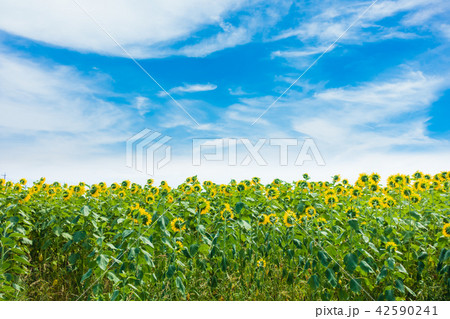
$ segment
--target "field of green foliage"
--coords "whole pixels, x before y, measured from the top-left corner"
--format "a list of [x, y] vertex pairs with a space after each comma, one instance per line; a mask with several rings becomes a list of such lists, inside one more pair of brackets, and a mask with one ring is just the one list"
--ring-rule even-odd
[[291, 183], [277, 179], [265, 186], [258, 178], [225, 184], [217, 184], [192, 177], [173, 189], [164, 181], [158, 186], [151, 180], [144, 186], [125, 181], [108, 186], [104, 183], [68, 185], [57, 183], [46, 183], [45, 178], [30, 184], [24, 179], [16, 182], [0, 180], [0, 300], [450, 300], [450, 172], [428, 175], [418, 172], [412, 175], [393, 175], [383, 184], [378, 174], [362, 174], [354, 184], [335, 176], [326, 182], [314, 182], [306, 175]]

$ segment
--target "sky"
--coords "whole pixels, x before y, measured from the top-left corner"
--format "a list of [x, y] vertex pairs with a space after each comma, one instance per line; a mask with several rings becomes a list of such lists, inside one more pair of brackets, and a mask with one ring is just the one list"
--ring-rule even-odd
[[[363, 172], [379, 172], [384, 178], [393, 173], [411, 174], [417, 170], [433, 173], [450, 169], [450, 2], [446, 0], [388, 0], [368, 1], [326, 0], [322, 1], [194, 0], [22, 0], [0, 0], [0, 173], [15, 181], [25, 176], [31, 182], [44, 176], [50, 181], [93, 183], [103, 181], [109, 183], [128, 179], [142, 184], [148, 177], [176, 185], [189, 176], [198, 175], [200, 179], [223, 183], [260, 176], [266, 183], [277, 177], [289, 182], [300, 178], [306, 172], [314, 179], [327, 180], [334, 174], [353, 179]], [[141, 144], [133, 144], [127, 158], [127, 142], [144, 129], [157, 132], [169, 140], [157, 148], [153, 139], [143, 139]], [[200, 140], [222, 146], [220, 151], [206, 146], [200, 149], [200, 165], [194, 165], [193, 145]], [[139, 168], [139, 161], [146, 162], [150, 157], [155, 160], [144, 169]], [[285, 162], [280, 144], [288, 143]], [[300, 153], [304, 157], [300, 164], [295, 159]], [[264, 164], [255, 158], [260, 153]]]

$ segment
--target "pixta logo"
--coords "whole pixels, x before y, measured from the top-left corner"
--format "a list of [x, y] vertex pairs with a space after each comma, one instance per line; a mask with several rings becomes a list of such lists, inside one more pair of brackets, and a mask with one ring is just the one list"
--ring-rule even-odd
[[169, 163], [171, 159], [171, 147], [167, 143], [172, 139], [170, 137], [149, 129], [144, 129], [127, 140], [126, 145], [126, 163], [127, 167], [133, 168], [140, 172], [144, 172], [149, 175], [154, 175], [156, 169], [160, 169]]
[[229, 166], [247, 166], [253, 162], [260, 166], [268, 166], [271, 157], [278, 157], [277, 165], [286, 166], [292, 163], [296, 166], [301, 166], [308, 161], [315, 161], [316, 165], [320, 166], [324, 166], [325, 162], [314, 140], [310, 138], [301, 139], [291, 138], [261, 138], [254, 142], [246, 138], [228, 138], [226, 139], [193, 139], [192, 148], [192, 162], [194, 166], [198, 166], [205, 162], [212, 161], [220, 161], [224, 162]]

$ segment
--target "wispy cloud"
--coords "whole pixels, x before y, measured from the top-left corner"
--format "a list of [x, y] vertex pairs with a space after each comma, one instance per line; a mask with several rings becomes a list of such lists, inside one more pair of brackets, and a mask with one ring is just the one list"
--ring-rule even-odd
[[[192, 93], [203, 92], [212, 91], [216, 89], [217, 85], [209, 83], [205, 84], [185, 84], [181, 86], [175, 87], [169, 90], [169, 93], [174, 94]], [[162, 97], [166, 96], [166, 92], [161, 91], [159, 93], [158, 91], [158, 96]]]

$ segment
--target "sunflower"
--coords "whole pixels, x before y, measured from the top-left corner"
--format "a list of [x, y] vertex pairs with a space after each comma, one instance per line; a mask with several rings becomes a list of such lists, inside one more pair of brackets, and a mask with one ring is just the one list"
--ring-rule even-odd
[[119, 188], [119, 185], [117, 183], [113, 183], [114, 184], [111, 184], [110, 188], [112, 189], [110, 190], [115, 190]]
[[184, 189], [184, 193], [187, 195], [190, 195], [193, 191], [194, 190], [192, 186], [190, 185], [185, 185], [183, 191]]
[[386, 250], [391, 251], [395, 251], [397, 247], [397, 244], [391, 241], [392, 242], [386, 242], [385, 245]]
[[139, 186], [135, 184], [133, 184], [130, 189], [130, 191], [133, 195], [134, 194], [138, 193], [139, 189]]
[[369, 178], [372, 182], [377, 184], [379, 183], [381, 178], [379, 174], [375, 173], [372, 173], [369, 177]]
[[221, 211], [221, 216], [222, 220], [233, 219], [234, 217], [234, 215], [232, 209], [231, 209], [229, 204], [225, 204], [224, 208]]
[[359, 217], [359, 210], [355, 208], [350, 208], [348, 209], [347, 209], [345, 213], [346, 213], [347, 217], [353, 219]]
[[100, 193], [100, 189], [98, 185], [92, 185], [92, 186], [89, 191], [89, 194], [93, 197], [98, 197]]
[[296, 183], [296, 187], [299, 188], [307, 188], [308, 186], [308, 182], [303, 180], [298, 181]]
[[410, 197], [412, 193], [411, 189], [407, 188], [406, 188], [402, 190], [402, 195], [405, 199], [409, 199], [409, 197]]
[[381, 206], [382, 202], [382, 200], [378, 197], [373, 197], [369, 199], [369, 205], [373, 208], [379, 208]]
[[47, 191], [47, 195], [52, 198], [53, 197], [56, 195], [56, 191], [52, 188], [49, 188]]
[[4, 186], [6, 182], [5, 179], [1, 178], [3, 179], [0, 179], [0, 186]]
[[237, 188], [238, 192], [242, 192], [246, 190], [247, 189], [247, 185], [243, 182], [240, 182], [237, 186]]
[[126, 180], [122, 182], [121, 185], [123, 188], [128, 188], [130, 185], [130, 181], [128, 180]]
[[159, 189], [156, 187], [151, 187], [150, 189], [150, 193], [151, 193], [155, 196], [157, 196], [159, 193]]
[[145, 198], [145, 200], [147, 204], [151, 204], [154, 203], [155, 199], [154, 195], [150, 193], [151, 194], [148, 194]]
[[167, 198], [167, 202], [169, 203], [173, 203], [174, 199], [172, 195], [168, 195]]
[[200, 209], [200, 213], [201, 215], [206, 214], [210, 211], [210, 202], [203, 198], [201, 198], [198, 204], [198, 208]]
[[27, 180], [23, 178], [21, 179], [20, 179], [19, 183], [22, 185], [26, 185], [27, 184]]
[[416, 171], [413, 175], [413, 177], [417, 180], [419, 180], [423, 178], [424, 174], [420, 171]]
[[396, 205], [396, 201], [391, 196], [387, 196], [383, 198], [383, 204], [385, 207], [389, 207], [391, 208], [395, 206]]
[[171, 229], [175, 232], [180, 232], [185, 230], [186, 228], [186, 226], [184, 224], [184, 219], [180, 218], [176, 218], [171, 221]]
[[200, 192], [201, 190], [201, 185], [198, 183], [194, 185], [193, 188], [195, 192]]
[[265, 268], [266, 266], [266, 261], [262, 258], [260, 258], [257, 262], [257, 268]]
[[450, 237], [450, 223], [446, 223], [443, 227], [442, 232], [445, 237]]
[[147, 181], [147, 185], [149, 186], [153, 186], [152, 185], [154, 181], [153, 179], [148, 179]]
[[334, 175], [332, 178], [333, 182], [335, 182], [336, 183], [340, 181], [341, 179], [340, 175]]
[[181, 241], [176, 241], [177, 248], [178, 246], [177, 252], [181, 252], [181, 251], [184, 247]]
[[333, 207], [335, 207], [336, 206], [338, 202], [338, 197], [337, 199], [336, 195], [329, 195], [325, 197], [325, 203], [330, 206]]
[[226, 186], [223, 191], [224, 195], [231, 196], [233, 193], [233, 191], [231, 187], [230, 186]]
[[276, 224], [278, 221], [278, 217], [274, 214], [273, 213], [268, 215], [268, 220], [270, 224]]
[[22, 194], [21, 194], [19, 198], [20, 198], [19, 203], [21, 203], [21, 204], [29, 201], [31, 198], [30, 194], [24, 193]]
[[133, 212], [136, 217], [142, 217], [143, 219], [144, 224], [148, 226], [152, 223], [152, 215], [149, 213], [143, 208], [139, 207], [139, 204], [135, 204], [136, 210], [135, 208], [132, 212], [133, 215]]
[[211, 189], [211, 190], [209, 194], [211, 198], [214, 198], [216, 195], [217, 194], [217, 190], [215, 189]]
[[251, 183], [254, 185], [256, 185], [260, 183], [260, 178], [258, 177], [253, 177]]
[[419, 202], [420, 202], [421, 198], [417, 193], [412, 193], [410, 197], [411, 202], [415, 204]]
[[276, 199], [278, 198], [280, 193], [278, 189], [273, 187], [271, 187], [267, 192], [267, 197], [269, 200]]
[[358, 180], [364, 183], [364, 184], [369, 181], [369, 176], [367, 174], [363, 173], [362, 172], [359, 176], [359, 179]]
[[287, 210], [284, 215], [283, 218], [283, 222], [285, 226], [289, 228], [294, 226], [296, 220], [295, 215], [291, 210]]
[[64, 200], [66, 201], [70, 199], [71, 198], [73, 193], [71, 192], [73, 191], [67, 190], [65, 191], [64, 191], [62, 195], [63, 199]]
[[316, 211], [314, 207], [310, 206], [306, 208], [305, 211], [306, 215], [310, 218], [316, 215]]
[[373, 182], [371, 182], [369, 186], [369, 188], [372, 192], [376, 192], [379, 191], [380, 187], [379, 189], [379, 185]]
[[354, 198], [360, 197], [358, 196], [361, 194], [361, 190], [358, 188], [355, 188], [351, 189], [351, 196]]
[[270, 222], [269, 219], [269, 218], [267, 214], [263, 214], [258, 216], [258, 221], [259, 225], [266, 225]]
[[119, 191], [118, 193], [118, 197], [121, 198], [125, 198], [126, 197], [126, 193], [123, 191]]

